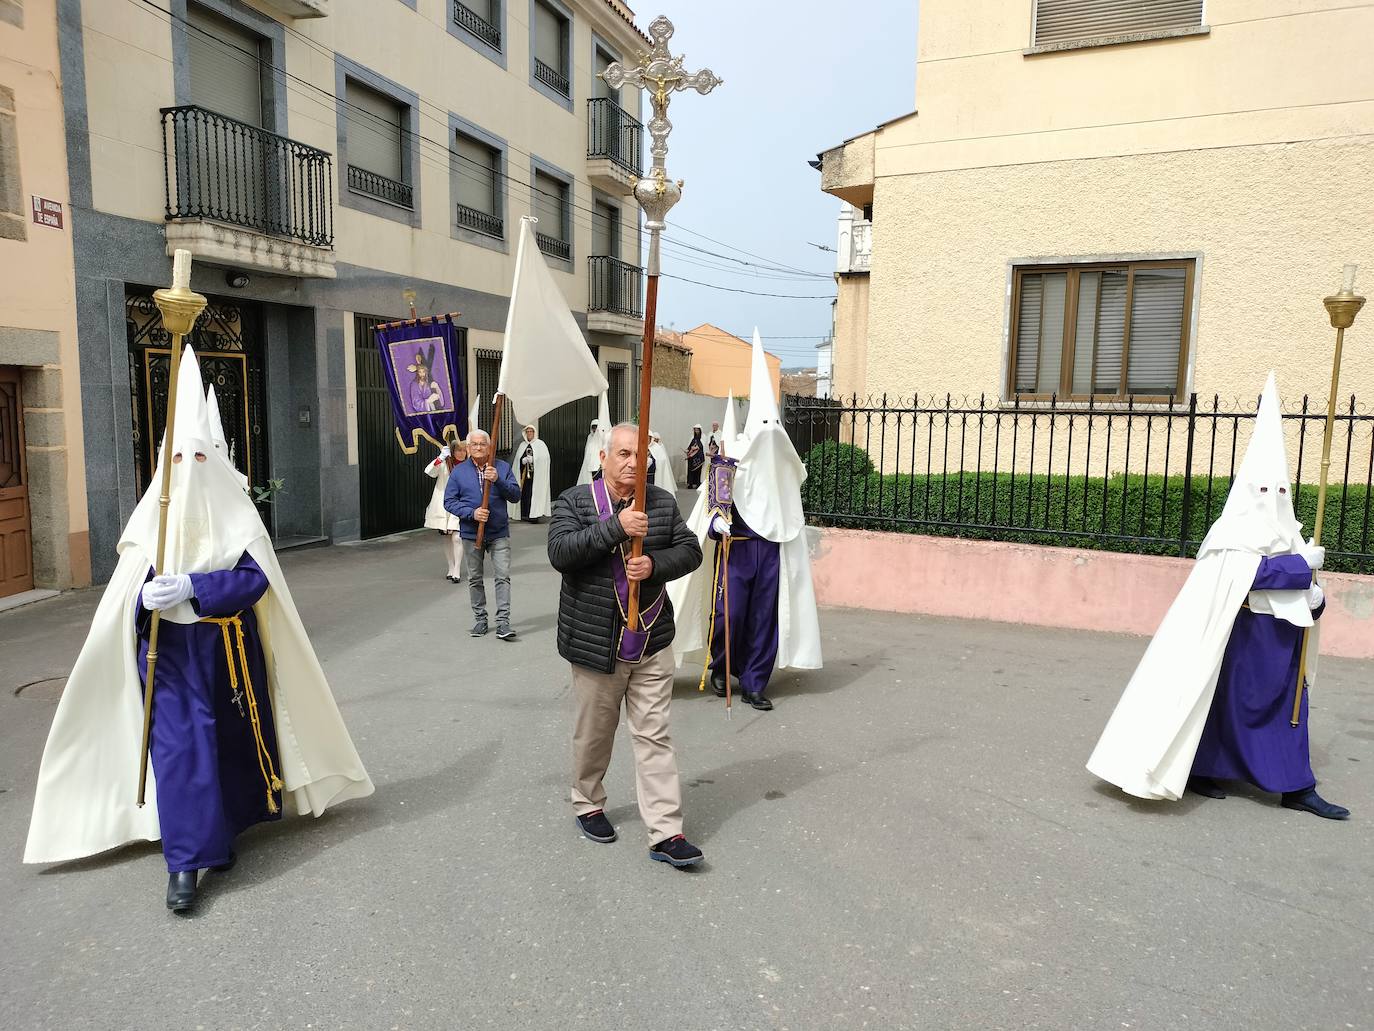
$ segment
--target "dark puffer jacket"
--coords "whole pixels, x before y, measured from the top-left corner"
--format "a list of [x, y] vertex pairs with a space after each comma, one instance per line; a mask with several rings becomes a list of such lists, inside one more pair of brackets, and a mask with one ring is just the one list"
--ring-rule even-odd
[[[578, 485], [567, 490], [554, 502], [548, 536], [548, 553], [552, 566], [562, 574], [557, 640], [560, 655], [570, 662], [601, 674], [614, 670], [616, 646], [624, 623], [615, 595], [611, 564], [612, 551], [628, 539], [615, 516], [600, 522], [590, 485]], [[701, 547], [681, 517], [673, 494], [652, 485], [647, 487], [646, 510], [650, 521], [643, 552], [653, 559], [653, 574], [640, 585], [642, 607], [651, 604], [671, 581], [695, 571], [702, 561]], [[664, 610], [651, 628], [646, 657], [670, 646], [674, 636], [674, 621], [671, 605], [665, 597]]]

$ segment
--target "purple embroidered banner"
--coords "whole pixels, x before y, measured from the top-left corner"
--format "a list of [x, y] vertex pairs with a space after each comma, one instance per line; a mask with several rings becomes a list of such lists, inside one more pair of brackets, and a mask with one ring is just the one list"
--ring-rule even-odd
[[466, 435], [468, 428], [467, 404], [461, 370], [457, 361], [456, 329], [449, 316], [441, 318], [380, 325], [375, 330], [380, 359], [391, 399], [398, 444], [407, 455], [415, 453], [422, 438], [442, 447], [446, 432]]

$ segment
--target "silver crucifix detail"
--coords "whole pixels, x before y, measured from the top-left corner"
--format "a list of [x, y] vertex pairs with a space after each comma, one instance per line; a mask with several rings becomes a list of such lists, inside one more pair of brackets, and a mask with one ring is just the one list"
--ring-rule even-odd
[[665, 225], [666, 214], [681, 197], [682, 182], [669, 180], [666, 169], [667, 138], [672, 128], [667, 112], [672, 92], [693, 89], [704, 96], [723, 81], [707, 68], [693, 73], [683, 69], [684, 57], [670, 55], [667, 44], [674, 32], [674, 26], [668, 18], [660, 16], [651, 21], [648, 32], [654, 44], [649, 52], [641, 55], [639, 67], [626, 68], [618, 62], [610, 64], [601, 76], [613, 90], [628, 85], [648, 92], [653, 112], [648, 127], [651, 138], [652, 165], [648, 176], [635, 182], [634, 194], [646, 215], [645, 226], [651, 233], [650, 263], [649, 274], [657, 275], [658, 237]]

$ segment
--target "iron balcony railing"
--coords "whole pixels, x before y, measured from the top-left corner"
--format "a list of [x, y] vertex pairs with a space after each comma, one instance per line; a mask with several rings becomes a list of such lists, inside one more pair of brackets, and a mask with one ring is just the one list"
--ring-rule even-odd
[[608, 158], [636, 176], [643, 172], [642, 147], [643, 125], [610, 98], [594, 98], [588, 101], [588, 158]]
[[454, 20], [459, 26], [476, 36], [495, 50], [500, 51], [502, 38], [501, 30], [479, 14], [468, 7], [458, 0], [454, 0]]
[[[837, 400], [786, 396], [783, 423], [808, 470], [802, 497], [806, 515], [819, 524], [1177, 556], [1192, 556], [1220, 513], [1249, 438], [1256, 410], [1254, 400], [1223, 406], [1218, 397], [1203, 400], [1191, 394], [1185, 403], [1139, 405], [1133, 400], [1075, 402], [932, 398]], [[1349, 396], [1338, 404], [1323, 534], [1328, 570], [1374, 574], [1374, 416]], [[1314, 522], [1326, 402], [1306, 397], [1285, 405], [1282, 415], [1293, 483], [1292, 504], [1308, 534]]]
[[563, 96], [570, 97], [571, 93], [570, 81], [567, 75], [550, 66], [539, 59], [534, 58], [534, 72], [535, 78]]
[[458, 225], [496, 238], [504, 238], [504, 221], [501, 216], [493, 215], [467, 206], [459, 203], [456, 207], [456, 220]]
[[197, 106], [189, 105], [162, 109], [166, 218], [171, 219], [209, 219], [272, 235], [287, 237], [318, 247], [332, 247], [332, 156], [324, 151]]
[[550, 256], [566, 261], [571, 261], [571, 243], [542, 233], [536, 232], [537, 245], [542, 252]]
[[350, 164], [347, 168], [347, 185], [350, 190], [408, 209], [413, 209], [413, 189], [410, 185]]
[[637, 318], [643, 318], [642, 288], [644, 269], [610, 256], [592, 256], [588, 258], [589, 272], [589, 311], [614, 313]]

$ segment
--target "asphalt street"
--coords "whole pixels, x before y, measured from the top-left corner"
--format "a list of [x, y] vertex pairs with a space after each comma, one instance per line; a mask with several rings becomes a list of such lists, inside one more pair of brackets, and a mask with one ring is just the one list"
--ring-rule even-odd
[[99, 591], [77, 592], [0, 615], [0, 1024], [7, 1028], [462, 1028], [765, 1029], [1374, 1028], [1374, 666], [1326, 659], [1312, 708], [1312, 754], [1324, 794], [1356, 811], [1344, 825], [1277, 808], [1274, 798], [1243, 790], [1224, 801], [1134, 802], [1096, 781], [1082, 766], [1145, 644], [1142, 639], [852, 611], [822, 612], [826, 669], [774, 678], [774, 713], [738, 708], [732, 722], [692, 669], [679, 675], [672, 724], [684, 786], [688, 836], [706, 851], [704, 867], [683, 872], [649, 861], [623, 727], [608, 783], [619, 842], [598, 846], [577, 835], [569, 804], [570, 676], [553, 645], [558, 583], [543, 553], [543, 527], [517, 526], [514, 571], [517, 642], [469, 639], [466, 590], [446, 582], [435, 535], [288, 552], [282, 564], [377, 793], [311, 820], [293, 818], [245, 834], [234, 872], [207, 876], [199, 911], [181, 919], [164, 910], [165, 868], [152, 843], [48, 870], [20, 863], [39, 759], [62, 681], [82, 641]]

